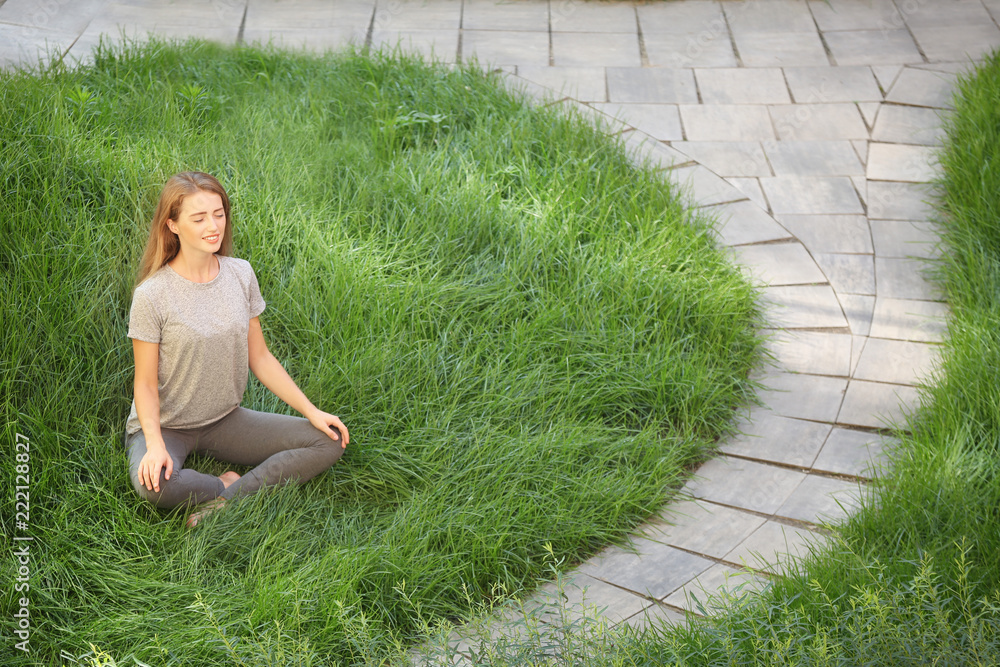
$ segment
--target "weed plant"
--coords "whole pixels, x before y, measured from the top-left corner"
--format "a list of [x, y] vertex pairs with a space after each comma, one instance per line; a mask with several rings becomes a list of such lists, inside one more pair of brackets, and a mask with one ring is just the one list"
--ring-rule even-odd
[[[617, 539], [656, 509], [727, 427], [733, 407], [753, 396], [748, 374], [759, 354], [755, 292], [715, 248], [704, 220], [692, 216], [652, 168], [635, 167], [618, 142], [557, 108], [532, 109], [478, 67], [440, 68], [397, 56], [305, 56], [258, 48], [151, 42], [98, 48], [91, 66], [0, 74], [0, 405], [4, 433], [2, 534], [31, 535], [31, 654], [7, 653], [6, 664], [62, 664], [61, 653], [107, 664], [187, 665], [370, 664], [388, 658], [438, 620], [459, 618], [498, 589], [517, 593], [545, 575], [546, 543], [555, 558], [571, 564]], [[139, 500], [129, 485], [120, 437], [131, 399], [132, 357], [126, 333], [131, 286], [159, 189], [170, 174], [191, 168], [217, 174], [232, 196], [235, 252], [255, 267], [268, 308], [260, 318], [271, 347], [313, 402], [345, 419], [352, 443], [339, 465], [303, 487], [274, 490], [239, 501], [189, 532], [179, 512], [164, 513]], [[14, 523], [15, 432], [30, 439], [30, 522], [25, 532]], [[269, 411], [288, 410], [253, 380], [243, 405]], [[19, 596], [7, 585], [0, 593], [5, 643]], [[188, 465], [219, 474], [218, 463], [194, 459]], [[15, 560], [3, 558], [3, 581], [13, 581]]]

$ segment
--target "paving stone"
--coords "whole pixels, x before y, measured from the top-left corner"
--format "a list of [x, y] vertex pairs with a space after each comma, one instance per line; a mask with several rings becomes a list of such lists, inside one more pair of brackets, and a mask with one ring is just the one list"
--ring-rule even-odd
[[906, 24], [912, 29], [943, 27], [972, 27], [986, 23], [992, 23], [992, 19], [980, 0], [950, 0], [946, 3], [910, 2], [903, 11]]
[[758, 393], [759, 398], [778, 415], [793, 418], [816, 421], [834, 421], [847, 383], [847, 379], [824, 376], [768, 371], [761, 381], [763, 387]]
[[692, 104], [697, 102], [697, 93], [694, 76], [692, 70], [671, 70], [631, 67], [608, 67], [607, 72], [609, 102], [630, 103], [676, 104]]
[[871, 69], [883, 91], [888, 91], [892, 86], [904, 68], [899, 65], [873, 65]]
[[933, 188], [926, 183], [871, 181], [868, 185], [868, 195], [867, 204], [869, 217], [873, 219], [906, 220], [914, 220], [921, 221], [931, 219], [934, 215], [933, 206], [929, 203], [933, 195]]
[[689, 162], [688, 158], [674, 149], [654, 139], [645, 133], [638, 131], [622, 134], [626, 150], [630, 152], [637, 163], [647, 162], [653, 169], [666, 169]]
[[661, 141], [679, 140], [683, 138], [680, 116], [676, 105], [660, 104], [595, 103], [594, 103], [594, 108], [618, 119], [630, 126]]
[[724, 245], [731, 246], [787, 239], [791, 236], [787, 231], [757, 205], [749, 201], [743, 201], [704, 208], [700, 210], [717, 218], [719, 222], [714, 227], [715, 234], [719, 237]]
[[706, 32], [710, 38], [716, 34], [727, 34], [728, 30], [721, 6], [713, 0], [692, 0], [684, 2], [650, 3], [637, 5], [635, 9], [643, 34], [660, 33], [669, 33], [687, 36], [691, 35], [700, 38]]
[[676, 168], [667, 174], [671, 181], [678, 184], [686, 193], [694, 204], [704, 206], [739, 201], [747, 198], [743, 193], [705, 167], [700, 165]]
[[723, 610], [727, 604], [746, 595], [760, 591], [767, 584], [764, 580], [745, 571], [717, 564], [696, 579], [687, 584], [681, 589], [664, 599], [664, 603], [692, 611], [701, 615], [716, 613]]
[[809, 0], [809, 6], [820, 30], [829, 31], [861, 30], [877, 27], [881, 29], [885, 27], [904, 28], [903, 19], [891, 0], [839, 0], [835, 3], [824, 0]]
[[77, 35], [73, 33], [46, 29], [0, 24], [0, 68], [32, 67], [40, 63], [47, 64], [61, 57], [74, 45]]
[[765, 212], [769, 211], [770, 207], [764, 195], [757, 178], [730, 177], [726, 180], [749, 198], [751, 202]]
[[803, 286], [776, 286], [768, 287], [763, 290], [763, 301], [773, 306], [766, 311], [767, 323], [774, 327], [793, 329], [806, 328], [812, 329], [848, 327], [848, 322], [832, 288], [827, 285], [807, 285]]
[[870, 180], [895, 181], [904, 181], [920, 183], [931, 181], [937, 175], [935, 150], [931, 147], [923, 146], [872, 142], [869, 146], [869, 156], [867, 168], [867, 175]]
[[620, 622], [640, 612], [649, 605], [649, 601], [643, 597], [630, 593], [605, 582], [581, 575], [575, 583], [564, 591], [562, 603], [566, 608], [567, 615], [578, 618], [587, 615], [591, 617], [598, 613], [612, 622]]
[[544, 33], [491, 30], [463, 30], [462, 39], [462, 61], [467, 62], [474, 59], [483, 64], [500, 65], [529, 65], [541, 66], [549, 64], [549, 44], [548, 35]]
[[865, 176], [849, 176], [850, 179], [861, 201], [863, 206], [867, 206], [867, 202], [868, 194], [867, 196], [868, 181]]
[[726, 439], [720, 448], [723, 453], [766, 462], [783, 464], [806, 468], [810, 467], [821, 449], [832, 427], [828, 424], [824, 424], [781, 416], [770, 410], [761, 409], [752, 411], [749, 419], [740, 422], [738, 435]]
[[582, 102], [603, 102], [607, 100], [607, 86], [605, 69], [601, 67], [557, 67], [525, 65], [517, 68], [517, 76], [549, 89], [553, 91], [557, 97], [568, 96]]
[[775, 68], [748, 69], [744, 68], [720, 68], [718, 69], [698, 69], [694, 70], [702, 100], [705, 104], [782, 104], [791, 102], [781, 69]]
[[797, 65], [808, 66], [821, 66], [830, 64], [825, 50], [817, 32], [813, 29], [807, 32], [780, 32], [734, 31], [734, 40], [743, 64], [748, 67], [781, 67]]
[[[413, 53], [421, 56], [428, 62], [457, 63], [458, 41], [457, 31], [442, 31], [408, 30], [403, 31], [387, 30], [381, 31], [372, 31], [371, 38], [371, 49], [378, 50], [391, 51], [398, 49], [406, 53]], [[365, 35], [359, 31], [353, 37], [353, 43], [363, 45], [365, 41]], [[287, 36], [289, 31], [282, 31], [281, 36]]]
[[924, 260], [912, 258], [890, 258], [876, 257], [875, 261], [876, 277], [879, 296], [884, 296], [889, 298], [923, 300], [929, 301], [944, 300], [940, 287], [928, 280], [926, 276], [930, 268], [929, 263]]
[[855, 104], [844, 103], [818, 104], [803, 105], [774, 105], [768, 107], [778, 135], [781, 140], [803, 141], [869, 139], [869, 132], [859, 111]]
[[550, 25], [553, 33], [564, 32], [593, 33], [636, 33], [637, 27], [635, 10], [627, 4], [607, 3], [557, 2], [550, 5]]
[[883, 104], [872, 132], [872, 141], [906, 144], [918, 144], [930, 146], [940, 145], [945, 136], [939, 111], [935, 109], [891, 104]]
[[900, 65], [914, 63], [922, 63], [923, 59], [908, 30], [904, 29], [894, 30], [856, 30], [823, 33], [825, 40], [837, 65]]
[[777, 511], [777, 516], [818, 524], [835, 522], [843, 519], [851, 512], [859, 507], [861, 502], [861, 490], [858, 483], [810, 474]]
[[883, 220], [872, 220], [870, 223], [875, 253], [882, 257], [907, 258], [938, 258], [941, 254], [941, 238], [935, 224], [928, 222]]
[[[11, 24], [24, 28], [73, 34], [77, 35], [83, 32], [92, 19], [102, 12], [105, 6], [105, 0], [50, 0], [46, 2], [35, 0], [6, 0], [0, 7], [0, 23]], [[0, 42], [12, 46], [18, 45], [20, 39], [32, 39], [30, 31], [15, 41], [4, 40]]]
[[[873, 127], [877, 120], [878, 113], [882, 105], [879, 103], [858, 103], [857, 105], [864, 121], [869, 128]], [[862, 160], [867, 162], [867, 142], [865, 142], [865, 148]], [[859, 144], [863, 140], [855, 140], [851, 143]]]
[[198, 38], [225, 44], [235, 44], [239, 33], [238, 23], [226, 26], [221, 26], [215, 22], [203, 19], [192, 24], [181, 23], [168, 15], [166, 21], [160, 21], [159, 17], [148, 18], [143, 22], [128, 22], [105, 16], [95, 18], [73, 46], [75, 52], [78, 44], [85, 48], [80, 50], [89, 51], [100, 42], [100, 35], [106, 35], [116, 41], [123, 38], [136, 42], [144, 42], [151, 34], [166, 39], [179, 39]]
[[[867, 334], [861, 335], [852, 334], [851, 365], [851, 375], [853, 375], [865, 347], [870, 337]], [[870, 331], [870, 320], [867, 327]], [[874, 310], [874, 303], [870, 309], [870, 310]]]
[[838, 294], [837, 297], [843, 313], [848, 321], [850, 332], [856, 336], [867, 336], [871, 328], [875, 301], [873, 296], [849, 294]]
[[871, 330], [871, 336], [891, 339], [930, 342], [943, 342], [949, 311], [945, 303], [930, 301], [908, 300], [880, 296], [876, 299]]
[[792, 214], [862, 214], [863, 209], [851, 181], [845, 177], [778, 176], [767, 178], [761, 178], [760, 183], [770, 203], [775, 215]]
[[656, 629], [668, 625], [681, 625], [687, 622], [686, 616], [682, 613], [678, 612], [659, 604], [654, 603], [624, 621], [628, 625], [636, 629], [641, 630], [648, 628]]
[[789, 32], [804, 32], [815, 31], [815, 25], [808, 7], [805, 3], [794, 0], [756, 0], [755, 2], [737, 3], [722, 3], [727, 20], [734, 34], [753, 32], [766, 33]]
[[811, 545], [822, 542], [822, 536], [806, 529], [784, 524], [770, 519], [765, 523], [734, 550], [725, 556], [725, 561], [753, 569], [777, 574], [786, 571], [789, 565], [809, 554]]
[[857, 379], [915, 386], [926, 382], [938, 368], [941, 350], [939, 345], [930, 343], [870, 338], [865, 347], [853, 377]]
[[[853, 140], [851, 143], [859, 159], [863, 165], [867, 165], [868, 149], [868, 142], [863, 140]], [[859, 110], [863, 106], [859, 103]], [[873, 117], [873, 123], [874, 121], [874, 115]], [[862, 113], [864, 115], [863, 110]]]
[[680, 105], [680, 111], [687, 141], [765, 141], [776, 139], [766, 105], [716, 105], [704, 104], [702, 105]]
[[707, 461], [685, 485], [682, 491], [696, 498], [721, 504], [767, 514], [771, 514], [785, 501], [804, 478], [806, 474], [780, 467], [729, 457], [720, 457]]
[[843, 102], [882, 102], [882, 94], [870, 68], [863, 66], [820, 66], [816, 67], [790, 66], [784, 69], [785, 77], [795, 102], [809, 104]]
[[[763, 146], [775, 174], [779, 176], [785, 175], [812, 176], [838, 176], [865, 175], [865, 170], [849, 141], [780, 141], [778, 142], [766, 142]], [[757, 174], [763, 177], [767, 174]]]
[[765, 343], [784, 369], [792, 372], [847, 377], [851, 375], [851, 363], [852, 337], [846, 334], [804, 331], [784, 331], [780, 330], [772, 333]]
[[538, 32], [545, 33], [547, 43], [547, 35], [549, 28], [549, 7], [547, 2], [533, 2], [499, 3], [494, 0], [465, 0], [463, 4], [462, 30], [488, 30], [522, 32]]
[[990, 21], [980, 25], [968, 25], [921, 27], [911, 26], [911, 31], [924, 54], [932, 61], [978, 60], [986, 56], [1000, 44], [1000, 30]]
[[636, 553], [621, 547], [609, 547], [577, 568], [577, 572], [603, 581], [635, 593], [659, 599], [667, 595], [712, 565], [712, 561], [658, 542], [641, 537], [633, 537], [631, 541]]
[[904, 407], [911, 411], [919, 405], [919, 394], [916, 388], [907, 386], [852, 380], [848, 386], [840, 412], [837, 418], [838, 424], [876, 428], [887, 428], [898, 427], [905, 420]]
[[718, 175], [725, 177], [744, 177], [771, 176], [772, 172], [761, 144], [757, 142], [674, 141], [672, 147], [686, 154]]
[[[576, 116], [591, 124], [600, 131], [610, 136], [624, 135], [633, 133], [631, 128], [613, 116], [600, 111], [591, 104], [584, 104], [570, 98], [565, 98], [557, 102], [558, 106], [567, 114]], [[659, 142], [649, 137], [649, 141]], [[638, 134], [648, 137], [642, 133]]]
[[956, 78], [954, 74], [935, 72], [909, 67], [905, 67], [885, 97], [887, 101], [902, 104], [943, 109], [952, 109], [952, 96], [954, 91]]
[[[239, 27], [245, 5], [246, 7], [245, 30], [253, 30], [280, 31], [286, 29], [305, 29], [314, 30], [325, 28], [344, 30], [360, 30], [366, 34], [375, 14], [375, 2], [369, 1], [347, 4], [312, 1], [300, 4], [295, 11], [290, 11], [286, 3], [270, 1], [255, 1], [248, 4], [229, 0], [228, 4], [237, 10], [233, 27]], [[378, 29], [387, 30], [392, 29], [392, 15], [384, 13]], [[164, 6], [164, 12], [170, 14], [174, 13], [169, 6]], [[218, 3], [199, 3], [206, 7]]]
[[644, 528], [643, 533], [648, 539], [664, 543], [695, 553], [720, 558], [735, 547], [755, 530], [764, 523], [764, 519], [750, 513], [702, 501], [680, 500], [673, 502], [659, 514], [657, 522]]
[[[694, 34], [681, 34], [643, 31], [643, 41], [650, 66], [675, 69], [701, 67], [736, 67], [738, 62], [724, 24], [721, 32], [707, 30]], [[679, 3], [663, 3], [663, 6], [681, 4]]]
[[461, 0], [422, 0], [418, 2], [404, 2], [378, 3], [372, 24], [374, 30], [384, 31], [389, 30], [397, 31], [420, 30], [449, 30], [453, 32], [457, 43], [457, 30], [461, 27], [462, 9]]
[[873, 256], [867, 255], [828, 253], [818, 253], [813, 256], [817, 264], [822, 270], [834, 290], [839, 294], [851, 294], [874, 295], [876, 286]]
[[597, 40], [594, 34], [571, 32], [554, 32], [551, 36], [552, 42], [553, 64], [559, 66], [592, 67], [597, 66], [639, 68], [642, 64], [637, 33], [602, 33]]
[[795, 242], [740, 246], [732, 249], [737, 262], [745, 269], [754, 280], [765, 285], [787, 285], [825, 283], [827, 278], [801, 243]]
[[813, 465], [815, 470], [845, 475], [874, 478], [879, 469], [889, 463], [886, 445], [894, 439], [864, 431], [852, 430], [836, 427], [832, 431]]
[[866, 217], [862, 215], [786, 215], [777, 216], [778, 221], [806, 246], [813, 253], [825, 252], [867, 254], [873, 252], [871, 235]]

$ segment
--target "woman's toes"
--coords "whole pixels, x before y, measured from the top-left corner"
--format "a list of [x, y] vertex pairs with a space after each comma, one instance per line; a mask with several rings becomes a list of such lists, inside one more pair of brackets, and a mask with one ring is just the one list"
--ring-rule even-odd
[[227, 488], [240, 479], [241, 476], [233, 471], [228, 471], [219, 476], [219, 478], [223, 483], [225, 488]]

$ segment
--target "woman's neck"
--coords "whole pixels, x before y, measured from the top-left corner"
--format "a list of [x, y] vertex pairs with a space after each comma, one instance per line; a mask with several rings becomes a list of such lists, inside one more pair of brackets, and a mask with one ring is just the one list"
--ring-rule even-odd
[[191, 257], [181, 250], [175, 258], [168, 262], [171, 268], [183, 277], [193, 282], [200, 283], [210, 282], [217, 276], [221, 268], [220, 260], [213, 254], [205, 254], [198, 257]]

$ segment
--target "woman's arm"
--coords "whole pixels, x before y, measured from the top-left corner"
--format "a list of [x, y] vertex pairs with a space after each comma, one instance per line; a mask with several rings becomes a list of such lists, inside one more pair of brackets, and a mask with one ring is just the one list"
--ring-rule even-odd
[[146, 453], [140, 462], [138, 472], [140, 484], [151, 490], [159, 492], [159, 481], [161, 468], [165, 468], [165, 478], [169, 479], [173, 470], [173, 462], [167, 452], [160, 428], [160, 410], [158, 390], [158, 344], [133, 339], [133, 349], [135, 361], [134, 396], [137, 416], [146, 441]]
[[349, 434], [347, 429], [338, 417], [322, 411], [315, 407], [298, 387], [278, 360], [270, 352], [264, 339], [258, 316], [250, 320], [248, 339], [249, 363], [250, 368], [261, 383], [287, 404], [308, 419], [315, 427], [324, 432], [334, 440], [338, 439], [331, 426], [339, 431], [339, 438], [343, 448], [349, 443]]

